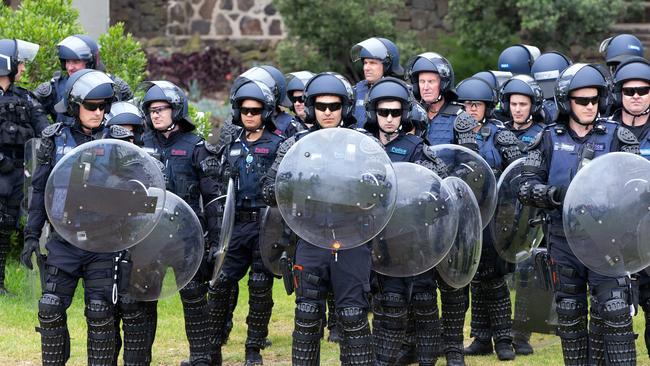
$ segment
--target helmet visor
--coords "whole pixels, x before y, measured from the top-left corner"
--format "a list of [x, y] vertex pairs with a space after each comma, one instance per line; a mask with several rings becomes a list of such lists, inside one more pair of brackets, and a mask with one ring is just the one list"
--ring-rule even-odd
[[388, 57], [388, 50], [384, 44], [379, 40], [375, 38], [370, 38], [353, 46], [350, 52], [350, 57], [352, 62], [356, 62], [363, 58], [370, 58], [384, 60]]
[[40, 47], [38, 44], [20, 40], [16, 40], [17, 52], [17, 57], [19, 62], [33, 61]]

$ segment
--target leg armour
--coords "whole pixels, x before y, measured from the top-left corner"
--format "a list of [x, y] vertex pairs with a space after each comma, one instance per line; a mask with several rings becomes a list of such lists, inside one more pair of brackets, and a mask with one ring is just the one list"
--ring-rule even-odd
[[9, 239], [10, 239], [11, 232], [4, 229], [0, 229], [0, 295], [3, 295], [7, 293], [5, 285], [5, 269], [6, 261], [10, 245]]
[[558, 323], [559, 321], [558, 334], [560, 336], [565, 366], [577, 365], [588, 365], [588, 351], [589, 343], [587, 329], [587, 310], [584, 304], [574, 299], [566, 298], [561, 300], [557, 303]]
[[414, 293], [412, 301], [415, 327], [417, 352], [418, 358], [420, 365], [432, 365], [436, 363], [437, 359], [436, 352], [440, 345], [440, 327], [437, 301], [435, 292]]
[[604, 327], [603, 321], [598, 310], [599, 306], [596, 297], [591, 297], [589, 325], [588, 324], [589, 334], [589, 343], [590, 361], [598, 365], [602, 365], [605, 364], [605, 349], [603, 333]]
[[229, 335], [232, 330], [233, 326], [233, 322], [234, 312], [236, 308], [238, 302], [239, 292], [239, 283], [234, 283], [232, 290], [230, 293], [228, 307], [228, 311], [225, 325], [223, 329], [222, 340], [222, 345], [224, 345], [228, 342]]
[[360, 365], [373, 365], [375, 360], [372, 345], [372, 338], [367, 313], [366, 311], [358, 307], [346, 307], [337, 310], [337, 317], [342, 334], [341, 353], [341, 359], [345, 361], [345, 365], [355, 366]]
[[209, 350], [210, 324], [207, 315], [207, 300], [205, 294], [206, 290], [206, 286], [196, 281], [192, 280], [180, 292], [184, 312], [185, 324], [185, 328], [190, 350], [190, 361], [192, 365], [207, 365], [209, 361]]
[[512, 309], [510, 296], [506, 282], [503, 278], [487, 281], [484, 285], [484, 290], [487, 291], [487, 303], [490, 322], [495, 344], [501, 342], [512, 343], [512, 337], [511, 333], [512, 327]]
[[145, 302], [146, 320], [146, 331], [148, 336], [147, 340], [148, 344], [147, 346], [148, 356], [147, 356], [150, 361], [152, 358], [152, 349], [155, 338], [157, 327], [157, 301], [152, 301], [148, 302]]
[[267, 335], [268, 335], [268, 328], [273, 306], [272, 292], [273, 278], [270, 274], [263, 272], [258, 273], [250, 273], [248, 282], [249, 290], [249, 313], [246, 320], [248, 327], [247, 339], [245, 344], [247, 348], [264, 349]]
[[459, 365], [464, 365], [463, 350], [463, 329], [465, 318], [465, 313], [468, 307], [468, 301], [467, 294], [464, 288], [458, 289], [452, 288], [440, 281], [439, 286], [441, 292], [442, 318], [443, 335], [444, 349], [448, 364]]
[[636, 365], [635, 336], [633, 330], [632, 319], [627, 301], [621, 298], [614, 298], [605, 302], [599, 309], [600, 314], [603, 322], [603, 337], [605, 349], [605, 364], [610, 365]]
[[128, 299], [122, 299], [120, 302], [120, 312], [122, 316], [124, 336], [124, 350], [123, 357], [125, 366], [145, 366], [150, 364], [151, 360], [150, 338], [148, 334], [147, 303], [143, 302], [138, 302]]
[[394, 293], [376, 294], [373, 301], [373, 343], [377, 358], [377, 365], [392, 365], [396, 362], [396, 358], [401, 346], [405, 335], [407, 322], [407, 308], [406, 299], [400, 294]]
[[327, 326], [329, 334], [327, 339], [329, 342], [340, 343], [341, 339], [340, 331], [337, 324], [336, 311], [333, 295], [332, 293], [328, 293], [327, 300]]
[[210, 353], [214, 364], [220, 358], [221, 352], [221, 348], [225, 341], [224, 337], [227, 318], [230, 310], [230, 300], [234, 287], [231, 281], [221, 273], [213, 286], [209, 286], [208, 297], [208, 308], [211, 333], [210, 340]]
[[115, 337], [114, 308], [111, 304], [103, 300], [97, 300], [91, 299], [86, 306], [85, 313], [88, 329], [88, 343], [87, 347], [88, 355], [88, 365], [112, 365], [115, 349]]
[[490, 328], [490, 323], [489, 314], [487, 308], [487, 293], [479, 281], [472, 281], [471, 286], [471, 327], [470, 336], [478, 339], [486, 343], [491, 342], [491, 338], [492, 332]]
[[644, 338], [648, 354], [650, 357], [650, 306], [647, 305], [643, 307], [643, 308], [645, 320], [645, 325]]
[[44, 294], [39, 303], [39, 311], [38, 315], [40, 326], [37, 330], [41, 335], [42, 359], [43, 365], [52, 366], [62, 366], [66, 364], [70, 354], [70, 338], [67, 326], [67, 320], [64, 306], [58, 296], [51, 294]]
[[417, 363], [416, 337], [415, 322], [415, 316], [413, 312], [413, 307], [409, 305], [407, 316], [407, 323], [406, 330], [403, 342], [399, 351], [397, 357], [396, 365], [405, 365], [415, 363]]
[[320, 364], [320, 343], [322, 328], [322, 315], [318, 305], [310, 303], [301, 302], [296, 305], [294, 324], [294, 329], [292, 339], [292, 365], [297, 366], [315, 366]]

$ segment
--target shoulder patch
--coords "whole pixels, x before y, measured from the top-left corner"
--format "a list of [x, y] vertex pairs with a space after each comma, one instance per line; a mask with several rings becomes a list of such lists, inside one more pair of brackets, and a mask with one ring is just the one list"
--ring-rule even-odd
[[62, 122], [58, 122], [48, 126], [42, 132], [42, 137], [47, 138], [54, 137], [52, 136], [58, 135], [63, 127], [63, 123]]
[[112, 138], [116, 139], [125, 140], [131, 138], [135, 137], [134, 136], [133, 132], [122, 126], [118, 125], [113, 125], [109, 127], [109, 136]]
[[208, 143], [210, 142], [205, 141], [204, 143], [205, 149], [209, 152], [213, 154], [218, 154], [218, 150], [216, 146], [212, 144]]
[[519, 141], [514, 133], [508, 130], [503, 129], [496, 132], [496, 143], [503, 146], [508, 146], [517, 145]]
[[543, 134], [545, 130], [546, 129], [544, 129], [537, 134], [532, 142], [528, 145], [527, 150], [531, 151], [529, 150], [535, 149], [540, 145], [543, 138]]
[[617, 137], [622, 143], [630, 145], [633, 144], [639, 144], [638, 140], [635, 136], [630, 130], [625, 127], [621, 126], [620, 125], [617, 129]]
[[34, 91], [34, 93], [37, 98], [46, 98], [52, 95], [53, 90], [52, 85], [50, 82], [44, 82], [39, 85]]
[[454, 130], [459, 133], [465, 133], [470, 131], [474, 128], [478, 126], [478, 122], [472, 118], [468, 113], [462, 112], [456, 118], [454, 122]]

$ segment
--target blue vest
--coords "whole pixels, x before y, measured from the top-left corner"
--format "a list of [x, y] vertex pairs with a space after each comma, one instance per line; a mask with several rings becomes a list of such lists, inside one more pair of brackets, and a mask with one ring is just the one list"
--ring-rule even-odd
[[274, 122], [278, 131], [284, 136], [289, 136], [295, 134], [295, 127], [292, 125], [293, 117], [289, 114], [285, 112], [281, 112], [274, 118]]
[[228, 152], [228, 162], [231, 169], [237, 170], [237, 179], [236, 183], [237, 191], [237, 199], [236, 204], [237, 208], [252, 209], [258, 209], [266, 206], [262, 197], [263, 180], [268, 170], [274, 162], [278, 148], [283, 138], [265, 130], [261, 138], [254, 142], [244, 142], [241, 137], [237, 138], [231, 146]]
[[479, 154], [483, 157], [493, 170], [501, 171], [503, 164], [503, 160], [501, 155], [495, 144], [495, 139], [496, 133], [500, 130], [493, 120], [487, 120], [476, 135], [476, 139], [479, 147]]
[[166, 189], [177, 195], [192, 207], [196, 212], [200, 212], [200, 208], [199, 199], [200, 195], [199, 184], [199, 177], [197, 172], [194, 168], [192, 160], [195, 148], [203, 139], [199, 136], [190, 132], [183, 132], [178, 135], [172, 136], [175, 142], [164, 147], [155, 136], [153, 132], [147, 132], [143, 138], [145, 148], [153, 149], [158, 154], [165, 167], [166, 185]]
[[554, 100], [555, 99], [545, 99], [542, 104], [542, 108], [544, 112], [544, 122], [545, 124], [549, 124], [554, 123], [557, 118], [558, 112], [557, 106]]
[[431, 146], [442, 144], [453, 144], [455, 135], [454, 125], [457, 115], [444, 114], [440, 111], [436, 116], [429, 121], [427, 128], [427, 140]]
[[535, 139], [535, 138], [540, 132], [544, 130], [545, 125], [539, 123], [535, 123], [526, 129], [522, 131], [514, 129], [510, 129], [517, 137], [517, 138], [523, 142], [527, 145], [530, 145]]
[[368, 83], [365, 79], [358, 82], [354, 87], [356, 99], [354, 113], [357, 123], [357, 128], [363, 128], [366, 120], [366, 116], [365, 99], [369, 90]]
[[397, 138], [393, 140], [386, 145], [384, 147], [389, 157], [392, 162], [413, 162], [419, 158], [415, 155], [418, 145], [422, 144], [423, 140], [417, 136], [404, 134], [400, 134]]
[[645, 135], [639, 138], [641, 156], [642, 156], [647, 159], [650, 160], [650, 133], [645, 132]]
[[59, 162], [63, 156], [76, 147], [78, 146], [71, 132], [70, 127], [64, 126], [61, 130], [59, 134], [54, 136], [55, 150], [55, 164]]

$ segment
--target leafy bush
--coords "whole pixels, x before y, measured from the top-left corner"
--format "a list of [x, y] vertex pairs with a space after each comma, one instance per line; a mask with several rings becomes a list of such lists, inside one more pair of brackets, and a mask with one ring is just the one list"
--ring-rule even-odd
[[130, 33], [124, 35], [124, 24], [120, 22], [109, 28], [107, 32], [101, 35], [98, 42], [101, 48], [100, 58], [109, 72], [116, 74], [130, 85], [132, 89], [136, 88], [139, 83], [144, 79], [145, 71], [147, 63], [147, 59], [140, 43], [132, 37]]
[[198, 82], [201, 93], [210, 93], [224, 89], [232, 79], [243, 71], [243, 67], [240, 61], [232, 57], [227, 50], [211, 48], [207, 48], [201, 52], [194, 52], [187, 54], [179, 52], [175, 52], [168, 58], [155, 55], [149, 55], [148, 64], [148, 68], [150, 75], [150, 79], [162, 79], [167, 80], [188, 90], [190, 89], [193, 81]]
[[196, 127], [195, 133], [200, 136], [207, 140], [211, 135], [212, 129], [212, 125], [210, 121], [211, 112], [205, 112], [199, 108], [195, 103], [188, 103], [190, 117], [195, 125]]

